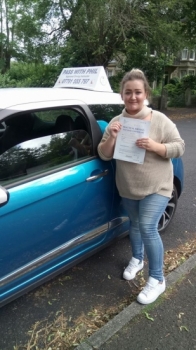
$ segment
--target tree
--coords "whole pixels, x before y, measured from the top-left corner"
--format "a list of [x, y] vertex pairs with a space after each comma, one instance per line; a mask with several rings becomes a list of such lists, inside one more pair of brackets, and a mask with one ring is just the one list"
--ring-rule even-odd
[[165, 71], [165, 66], [172, 65], [175, 58], [183, 47], [185, 41], [183, 37], [178, 35], [182, 25], [180, 21], [179, 22], [178, 0], [168, 1], [150, 0], [146, 5], [145, 17], [149, 35], [147, 37], [143, 37], [137, 34], [125, 42], [123, 61], [121, 64], [123, 71], [127, 71], [134, 67], [142, 69], [150, 82], [157, 81], [158, 83], [163, 82]]
[[163, 55], [162, 54], [158, 55], [152, 56], [149, 54], [147, 45], [144, 41], [140, 40], [133, 39], [126, 43], [127, 44], [125, 57], [121, 65], [121, 67], [124, 73], [132, 69], [133, 68], [138, 68], [142, 70], [144, 72], [148, 79], [151, 84], [154, 81], [160, 82], [162, 80], [164, 71], [165, 63], [165, 59]]
[[[0, 42], [0, 69], [4, 72], [10, 69], [11, 59], [27, 63], [39, 67], [48, 63], [58, 67], [57, 72], [63, 67], [69, 67], [102, 65], [106, 67], [113, 58], [119, 58], [124, 67], [139, 66], [147, 72], [150, 80], [154, 79], [153, 75], [159, 78], [161, 71], [164, 67], [184, 45], [183, 36], [178, 36], [186, 24], [185, 18], [189, 15], [187, 7], [190, 3], [194, 11], [194, 0], [182, 0], [179, 4], [179, 0], [150, 0], [146, 3], [142, 0], [35, 0], [0, 0], [1, 25]], [[149, 53], [150, 47], [156, 50], [158, 59], [150, 57]], [[34, 86], [41, 80], [34, 77]]]
[[17, 60], [38, 64], [47, 62], [49, 58], [48, 55], [50, 44], [52, 40], [50, 34], [52, 22], [48, 29], [49, 17], [51, 16], [50, 11], [52, 5], [52, 1], [48, 0], [44, 0], [44, 7], [42, 2], [37, 1], [39, 0], [19, 0], [20, 4], [18, 10], [19, 17], [15, 27], [15, 34], [20, 45], [18, 45], [19, 50], [18, 51]]
[[180, 34], [183, 34], [188, 40], [192, 45], [196, 45], [196, 25], [195, 27], [196, 19], [196, 4], [195, 0], [183, 0], [182, 4], [180, 5], [182, 6], [181, 11], [181, 19], [180, 17], [181, 25], [182, 25], [181, 28]]
[[1, 72], [4, 72], [10, 68], [10, 61], [14, 51], [14, 29], [17, 17], [16, 16], [16, 11], [17, 1], [11, 0], [0, 0], [0, 11], [1, 23], [0, 44], [0, 68]]
[[[94, 0], [85, 0], [71, 1], [59, 0], [61, 16], [60, 21], [60, 28], [62, 35], [66, 33], [65, 47], [61, 50], [60, 65], [65, 67], [70, 66], [102, 65], [107, 66], [110, 60], [114, 58], [118, 58], [123, 69], [127, 69], [133, 67], [139, 67], [145, 70], [150, 80], [162, 79], [164, 72], [164, 67], [171, 62], [183, 47], [184, 39], [179, 34], [182, 27], [181, 18], [182, 7], [177, 0], [150, 0], [145, 3], [139, 0], [131, 1], [110, 1], [102, 0], [98, 2]], [[155, 48], [158, 57], [150, 58], [150, 48]]]
[[3, 73], [10, 69], [10, 63], [12, 58], [18, 61], [28, 62], [37, 64], [47, 62], [51, 56], [55, 57], [57, 51], [54, 46], [58, 47], [57, 42], [53, 42], [53, 37], [51, 36], [52, 26], [52, 21], [49, 20], [54, 16], [51, 10], [53, 2], [52, 0], [46, 0], [40, 2], [39, 0], [0, 0], [1, 31], [0, 34], [0, 68]]
[[146, 10], [137, 4], [141, 1], [115, 0], [80, 0], [76, 1], [72, 0], [68, 1], [64, 0], [59, 0], [61, 16], [60, 23], [60, 29], [62, 36], [66, 33], [65, 47], [62, 51], [62, 57], [61, 64], [64, 57], [67, 61], [70, 56], [70, 61], [79, 66], [92, 65], [100, 65], [107, 66], [109, 61], [120, 51], [121, 51], [125, 40], [129, 37], [130, 33], [139, 33], [144, 36], [148, 35], [148, 29], [145, 23], [143, 13]]

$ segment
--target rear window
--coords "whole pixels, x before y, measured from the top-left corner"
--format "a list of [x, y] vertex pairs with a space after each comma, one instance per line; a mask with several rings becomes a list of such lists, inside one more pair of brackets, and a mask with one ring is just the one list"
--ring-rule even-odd
[[124, 106], [123, 104], [108, 104], [106, 105], [90, 105], [89, 107], [97, 120], [103, 120], [107, 122], [111, 122], [109, 121], [116, 116], [117, 116], [122, 113]]

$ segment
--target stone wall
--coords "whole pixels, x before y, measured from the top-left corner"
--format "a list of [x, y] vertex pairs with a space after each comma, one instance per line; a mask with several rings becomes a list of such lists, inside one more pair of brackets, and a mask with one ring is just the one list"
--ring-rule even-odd
[[162, 96], [153, 96], [151, 100], [152, 100], [152, 105], [154, 109], [161, 110], [167, 109], [168, 95], [167, 90], [163, 89]]

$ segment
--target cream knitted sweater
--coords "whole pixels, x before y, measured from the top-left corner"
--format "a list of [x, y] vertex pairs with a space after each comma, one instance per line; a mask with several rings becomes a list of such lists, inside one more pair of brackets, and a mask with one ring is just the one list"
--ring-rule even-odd
[[[173, 166], [170, 158], [176, 158], [181, 156], [184, 152], [185, 146], [184, 142], [181, 138], [176, 126], [167, 116], [160, 112], [153, 110], [152, 114], [149, 137], [155, 141], [164, 144], [166, 147], [166, 157], [164, 158], [153, 152], [146, 151], [145, 159], [143, 165], [119, 160], [116, 160], [116, 183], [120, 196], [131, 199], [141, 199], [148, 195], [156, 193], [167, 197], [171, 197], [173, 186]], [[109, 137], [108, 126], [105, 131], [102, 139], [98, 147], [99, 156], [106, 161], [110, 160], [113, 158], [108, 158], [102, 153], [101, 144]], [[110, 121], [109, 125], [113, 122], [119, 120], [120, 116], [129, 116], [124, 110], [121, 115], [117, 116]]]

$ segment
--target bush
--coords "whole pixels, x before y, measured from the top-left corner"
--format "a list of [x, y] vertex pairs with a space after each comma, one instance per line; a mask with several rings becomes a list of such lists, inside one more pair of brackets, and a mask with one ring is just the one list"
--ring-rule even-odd
[[120, 73], [114, 76], [109, 77], [109, 82], [113, 91], [114, 92], [119, 93], [120, 91], [120, 83], [122, 79], [123, 75], [124, 74]]
[[15, 80], [10, 77], [9, 73], [4, 73], [6, 74], [0, 74], [0, 87], [3, 88], [16, 87], [16, 83], [17, 84]]
[[160, 96], [161, 94], [161, 88], [157, 88], [152, 90], [151, 91], [152, 97], [155, 96]]
[[10, 70], [6, 74], [0, 75], [0, 87], [4, 88], [5, 87], [52, 87], [55, 83], [60, 73], [60, 72], [57, 66], [49, 64], [48, 65], [40, 64], [34, 65], [36, 64], [18, 63], [12, 63]]
[[184, 91], [183, 92], [183, 87], [181, 82], [177, 83], [176, 85], [172, 84], [168, 84], [164, 86], [164, 89], [166, 89], [168, 93], [168, 97], [171, 98], [169, 97], [174, 97], [178, 96], [178, 95], [183, 93]]
[[168, 103], [168, 107], [185, 107], [185, 94], [183, 93], [181, 94], [170, 98]]
[[178, 85], [176, 84], [180, 82], [179, 78], [175, 77], [173, 78], [171, 78], [169, 82], [169, 84]]
[[184, 107], [185, 105], [185, 90], [182, 81], [177, 82], [177, 80], [175, 84], [169, 84], [165, 85], [164, 89], [166, 89], [168, 93], [168, 106], [171, 107]]
[[188, 88], [192, 89], [196, 89], [196, 76], [192, 75], [186, 75], [188, 76], [184, 76], [181, 80], [182, 85], [184, 90], [186, 90]]

